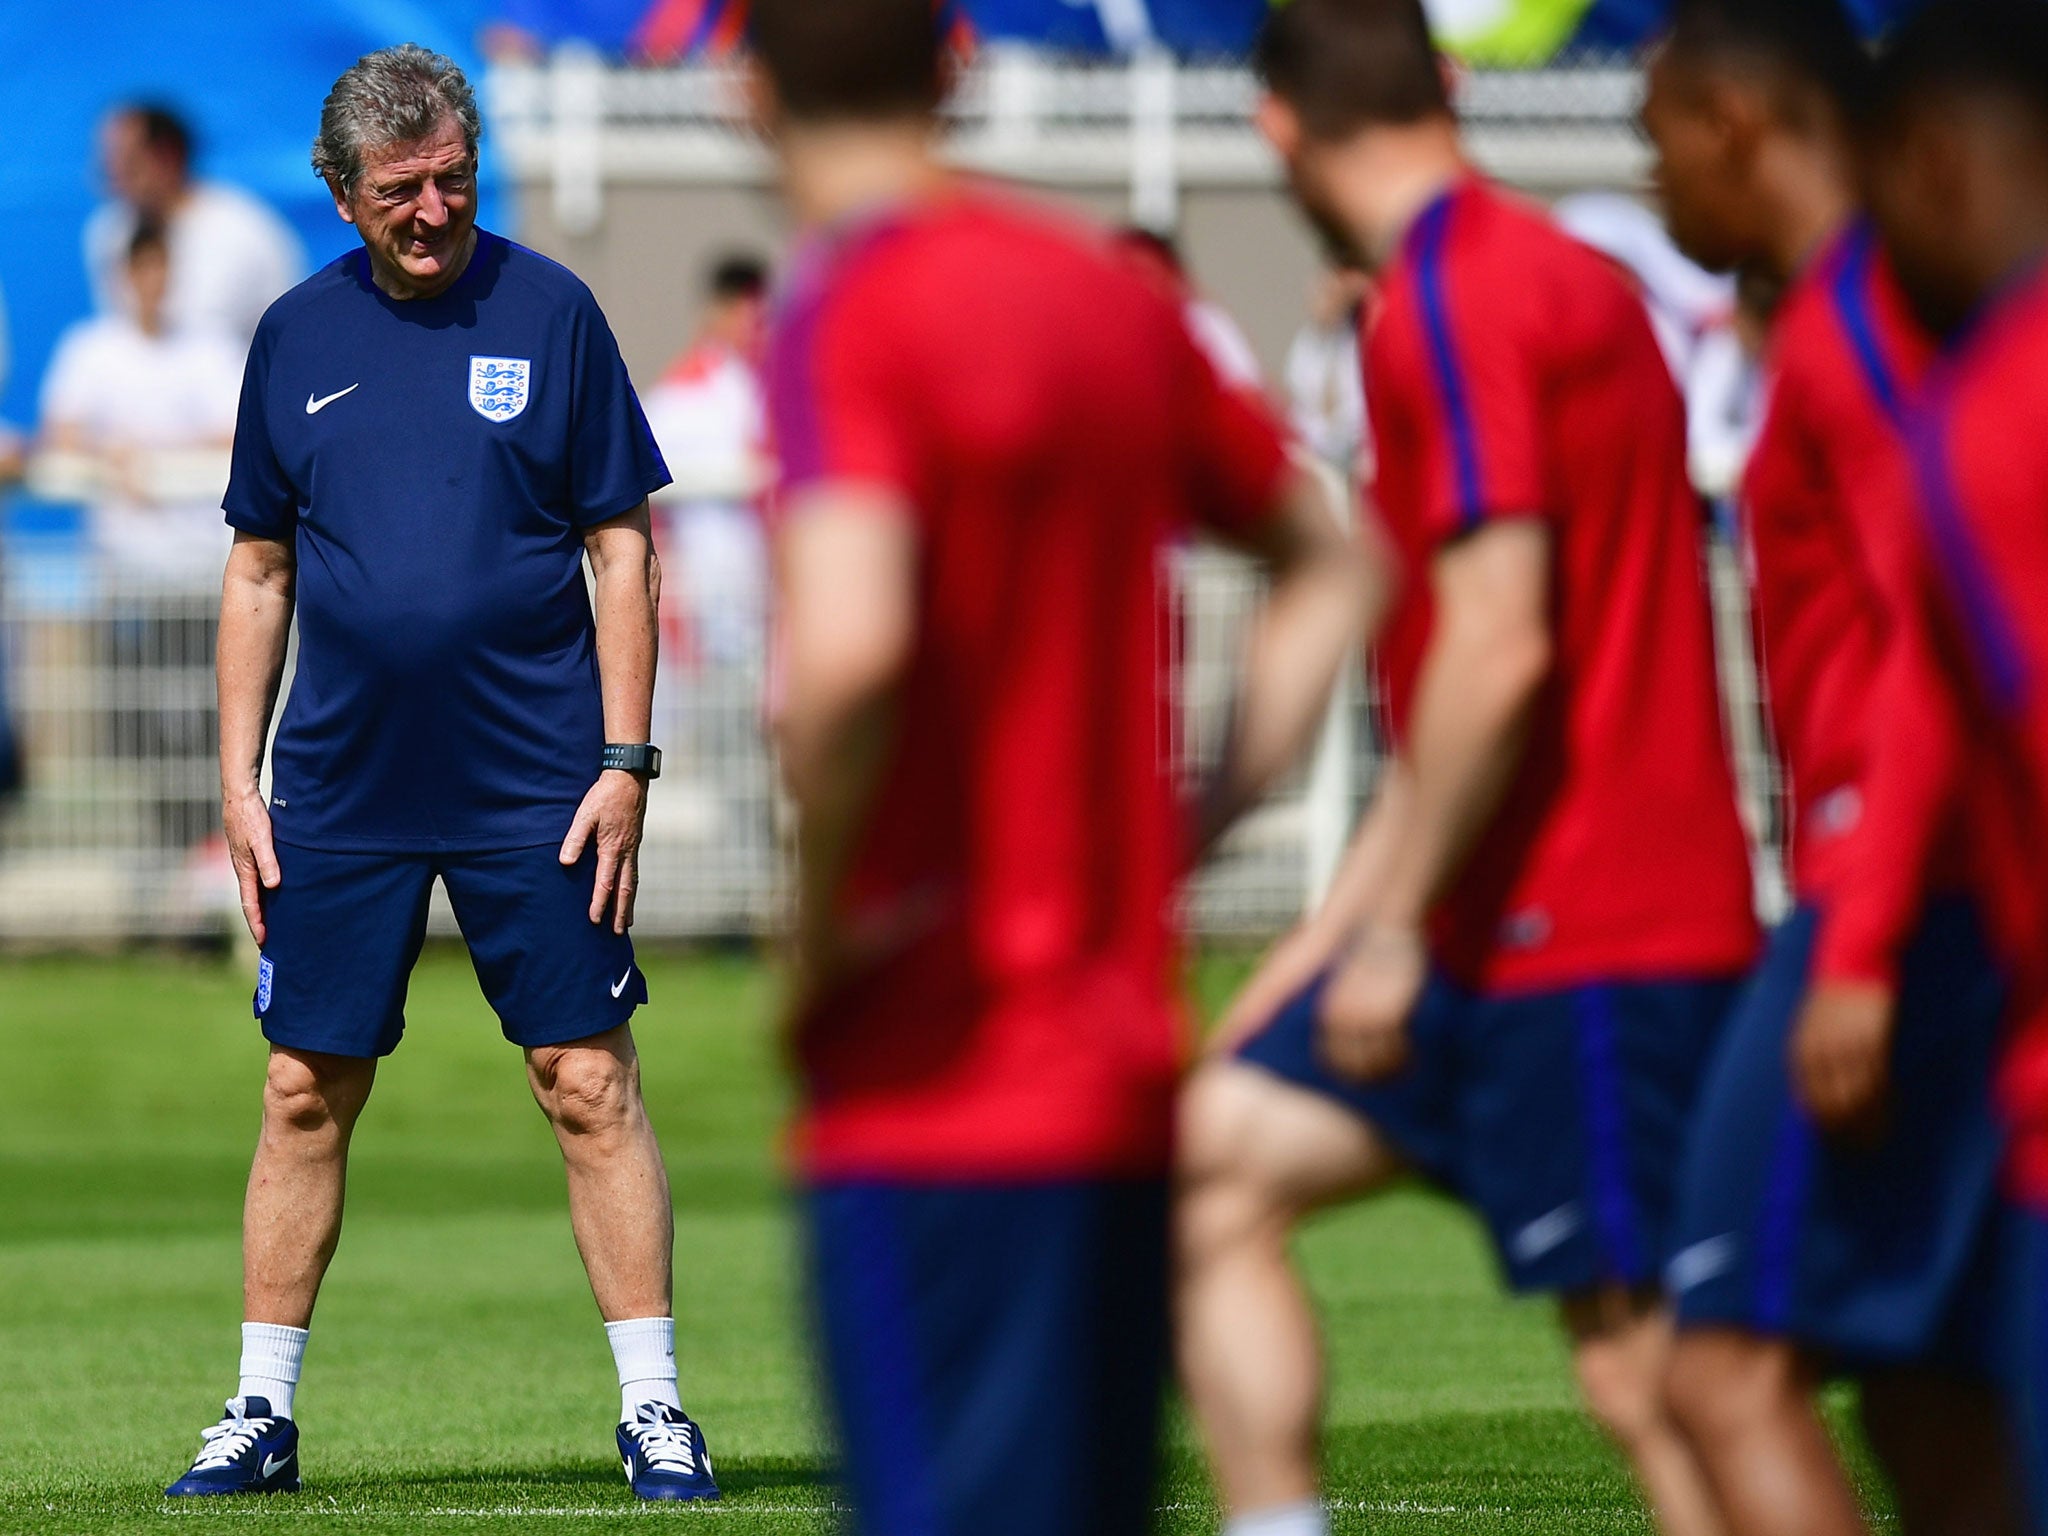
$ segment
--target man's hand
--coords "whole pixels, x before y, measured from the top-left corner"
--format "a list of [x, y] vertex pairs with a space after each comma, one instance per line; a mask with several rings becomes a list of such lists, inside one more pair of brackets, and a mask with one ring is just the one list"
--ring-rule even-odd
[[275, 851], [268, 807], [260, 787], [253, 785], [223, 797], [223, 827], [239, 886], [241, 907], [251, 936], [260, 947], [266, 942], [267, 928], [263, 914], [263, 893], [277, 889], [281, 883], [281, 870]]
[[648, 786], [639, 776], [619, 770], [605, 770], [581, 803], [559, 856], [563, 866], [574, 866], [594, 838], [597, 852], [596, 880], [589, 915], [591, 923], [602, 923], [609, 908], [615, 933], [624, 935], [632, 925], [638, 881], [638, 855], [643, 834]]
[[1394, 1075], [1407, 1065], [1410, 1056], [1409, 1021], [1427, 979], [1427, 949], [1420, 934], [1410, 929], [1368, 926], [1342, 961], [1323, 997], [1321, 1012], [1321, 1050], [1326, 1063], [1339, 1075], [1358, 1082], [1378, 1081]]
[[1896, 1004], [1893, 990], [1872, 982], [1822, 982], [1809, 993], [1796, 1027], [1792, 1044], [1793, 1079], [1799, 1098], [1825, 1131], [1874, 1141], [1882, 1134], [1889, 1083], [1889, 1068]]
[[1265, 955], [1245, 985], [1230, 1002], [1209, 1042], [1211, 1053], [1230, 1053], [1267, 1026], [1277, 1012], [1333, 961], [1341, 946], [1341, 934], [1313, 920], [1302, 923], [1281, 938]]

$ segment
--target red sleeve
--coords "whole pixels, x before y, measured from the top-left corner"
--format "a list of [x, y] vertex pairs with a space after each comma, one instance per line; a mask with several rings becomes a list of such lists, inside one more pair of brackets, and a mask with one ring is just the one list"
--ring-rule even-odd
[[1950, 824], [1962, 772], [1964, 733], [1962, 702], [1939, 654], [1931, 574], [1910, 525], [1907, 477], [1897, 465], [1884, 493], [1887, 503], [1870, 519], [1872, 554], [1891, 609], [1892, 624], [1871, 701], [1869, 746], [1862, 786], [1863, 813], [1842, 851], [1842, 878], [1823, 915], [1814, 968], [1819, 979], [1896, 984], [1898, 961], [1923, 908], [1936, 841]]
[[1543, 361], [1537, 329], [1520, 322], [1519, 290], [1511, 294], [1461, 257], [1457, 237], [1458, 201], [1437, 204], [1418, 225], [1413, 274], [1427, 387], [1423, 396], [1433, 405], [1420, 436], [1424, 518], [1430, 535], [1441, 542], [1471, 532], [1491, 517], [1532, 514], [1543, 507], [1545, 479], [1540, 406]]
[[1290, 466], [1287, 433], [1261, 395], [1228, 383], [1187, 332], [1185, 322], [1176, 316], [1178, 365], [1185, 385], [1182, 427], [1189, 498], [1198, 524], [1226, 540], [1242, 538], [1278, 511], [1281, 490]]
[[856, 482], [897, 491], [915, 507], [920, 494], [918, 421], [902, 337], [877, 311], [870, 284], [858, 290], [835, 286], [794, 302], [771, 338], [768, 394], [770, 427], [780, 467], [779, 500], [820, 481]]

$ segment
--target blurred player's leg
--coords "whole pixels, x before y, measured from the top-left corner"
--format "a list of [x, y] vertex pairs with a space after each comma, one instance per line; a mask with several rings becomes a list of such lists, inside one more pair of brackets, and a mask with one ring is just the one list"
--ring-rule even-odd
[[1402, 1167], [1395, 1153], [1369, 1123], [1331, 1101], [1235, 1061], [1215, 1059], [1198, 1072], [1184, 1095], [1176, 1239], [1178, 1349], [1183, 1380], [1227, 1507], [1240, 1515], [1314, 1501], [1319, 1494], [1317, 1440], [1323, 1379], [1317, 1326], [1286, 1249], [1296, 1222], [1315, 1209], [1379, 1185]]
[[1610, 1288], [1566, 1297], [1561, 1303], [1561, 1317], [1572, 1342], [1574, 1369], [1588, 1412], [1631, 1461], [1662, 1536], [1711, 1536], [1726, 1529], [1717, 1515], [1704, 1472], [1667, 1411], [1663, 1387], [1671, 1353], [1671, 1322], [1659, 1295]]
[[338, 1241], [342, 1219], [347, 1153], [355, 1124], [372, 1090], [377, 1060], [331, 1055], [272, 1045], [265, 1087], [261, 1132], [246, 1195], [244, 1223], [245, 1319], [302, 1329], [309, 1326], [319, 1288]]
[[1865, 1529], [1855, 1496], [1842, 1471], [1830, 1436], [1815, 1407], [1818, 1374], [1789, 1342], [1725, 1328], [1703, 1328], [1682, 1334], [1674, 1350], [1671, 1386], [1672, 1410], [1698, 1453], [1728, 1522], [1746, 1536], [1853, 1536]]
[[1871, 1373], [1863, 1382], [1862, 1417], [1867, 1436], [1893, 1481], [1901, 1528], [1910, 1536], [2016, 1536], [2027, 1527], [2014, 1462], [2011, 1419], [2000, 1396], [1988, 1387], [1930, 1371], [1904, 1369]]

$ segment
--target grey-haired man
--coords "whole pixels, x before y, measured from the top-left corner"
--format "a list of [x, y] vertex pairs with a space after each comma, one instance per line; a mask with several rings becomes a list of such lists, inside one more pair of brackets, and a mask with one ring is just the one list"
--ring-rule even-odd
[[[643, 1105], [629, 1017], [646, 996], [629, 937], [646, 792], [660, 759], [647, 740], [655, 662], [657, 578], [646, 497], [669, 481], [603, 314], [573, 274], [474, 225], [478, 116], [469, 84], [448, 60], [411, 45], [369, 54], [341, 76], [325, 103], [312, 161], [363, 244], [274, 303], [251, 345], [225, 510], [236, 535], [225, 583], [219, 654], [224, 819], [250, 929], [262, 949], [254, 1007], [271, 1047], [261, 1131], [244, 1214], [245, 1313], [240, 1388], [172, 1496], [294, 1491], [300, 1484], [293, 1397], [317, 1292], [339, 1236], [347, 1146], [381, 1058], [397, 1046], [434, 880], [445, 884], [481, 982], [556, 1132], [567, 1165], [572, 1223], [620, 1368], [619, 1455], [643, 1498], [716, 1498], [703, 1437], [678, 1400], [672, 1312], [672, 1220], [663, 1162]], [[295, 609], [301, 633], [297, 674], [272, 757], [272, 792], [259, 788], [264, 746]]]

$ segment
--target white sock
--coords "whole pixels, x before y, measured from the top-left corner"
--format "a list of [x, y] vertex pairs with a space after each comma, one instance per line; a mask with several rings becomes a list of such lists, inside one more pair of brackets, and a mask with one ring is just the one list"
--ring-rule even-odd
[[269, 1401], [274, 1417], [292, 1418], [295, 1393], [309, 1330], [287, 1326], [245, 1322], [242, 1326], [242, 1345], [238, 1397], [261, 1396]]
[[1236, 1516], [1223, 1526], [1223, 1536], [1328, 1536], [1329, 1528], [1327, 1514], [1319, 1500], [1312, 1499]]
[[604, 1325], [617, 1366], [622, 1398], [621, 1422], [631, 1422], [636, 1406], [653, 1401], [681, 1409], [674, 1345], [674, 1318], [662, 1317], [619, 1321]]

